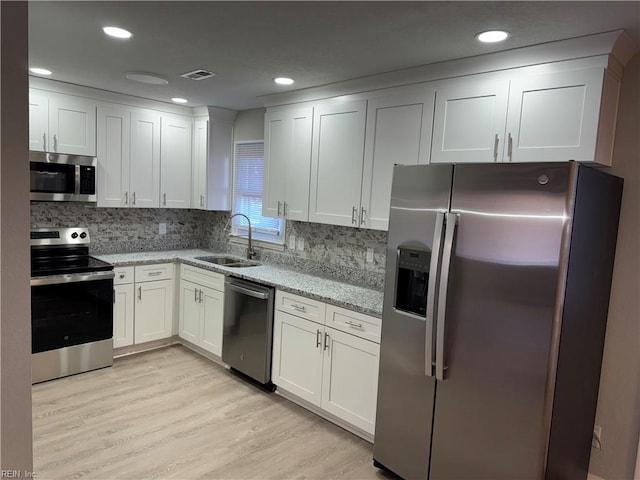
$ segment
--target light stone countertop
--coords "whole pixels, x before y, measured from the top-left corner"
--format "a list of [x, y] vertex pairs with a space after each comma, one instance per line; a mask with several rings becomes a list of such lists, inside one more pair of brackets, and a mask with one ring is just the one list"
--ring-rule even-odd
[[283, 290], [378, 317], [382, 317], [383, 292], [375, 289], [352, 285], [344, 282], [307, 274], [303, 272], [282, 266], [263, 264], [257, 266], [238, 268], [232, 268], [214, 264], [196, 259], [196, 257], [213, 256], [230, 256], [242, 260], [241, 257], [205, 250], [195, 249], [193, 250], [180, 250], [97, 255], [92, 256], [118, 266], [124, 266], [171, 262], [179, 262], [199, 267], [208, 270], [268, 285]]

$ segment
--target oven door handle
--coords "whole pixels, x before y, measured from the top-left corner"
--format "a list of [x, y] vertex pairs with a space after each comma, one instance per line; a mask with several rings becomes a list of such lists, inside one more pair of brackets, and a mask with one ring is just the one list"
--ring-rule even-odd
[[31, 278], [30, 283], [31, 286], [39, 286], [59, 284], [84, 282], [102, 280], [113, 279], [116, 274], [112, 271], [101, 271], [99, 272], [93, 272], [46, 276]]

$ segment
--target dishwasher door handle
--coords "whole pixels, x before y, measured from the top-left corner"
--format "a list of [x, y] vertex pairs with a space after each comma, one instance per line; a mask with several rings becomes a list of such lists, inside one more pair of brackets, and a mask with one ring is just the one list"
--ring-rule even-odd
[[269, 298], [269, 292], [257, 291], [248, 288], [242, 287], [233, 283], [225, 283], [225, 287], [237, 292], [256, 298], [265, 300]]

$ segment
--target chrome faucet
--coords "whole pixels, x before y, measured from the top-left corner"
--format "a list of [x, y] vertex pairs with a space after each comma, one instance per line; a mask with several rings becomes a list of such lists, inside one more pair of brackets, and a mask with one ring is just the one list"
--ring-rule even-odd
[[251, 222], [248, 216], [244, 214], [240, 213], [236, 213], [231, 216], [228, 220], [224, 228], [224, 231], [229, 231], [231, 224], [233, 218], [237, 216], [242, 216], [247, 220], [248, 224], [248, 242], [247, 255], [247, 259], [252, 260], [256, 254], [252, 246], [252, 231]]

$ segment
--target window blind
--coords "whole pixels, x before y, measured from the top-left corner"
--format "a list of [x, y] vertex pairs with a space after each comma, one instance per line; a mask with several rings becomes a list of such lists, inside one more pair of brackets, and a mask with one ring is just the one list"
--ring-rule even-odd
[[[252, 226], [252, 234], [254, 238], [278, 243], [282, 243], [284, 226], [281, 219], [262, 216], [263, 183], [264, 173], [264, 142], [236, 142], [234, 151], [233, 213], [243, 213], [250, 218]], [[233, 234], [246, 235], [248, 228], [247, 220], [242, 217], [234, 217], [233, 222]]]

